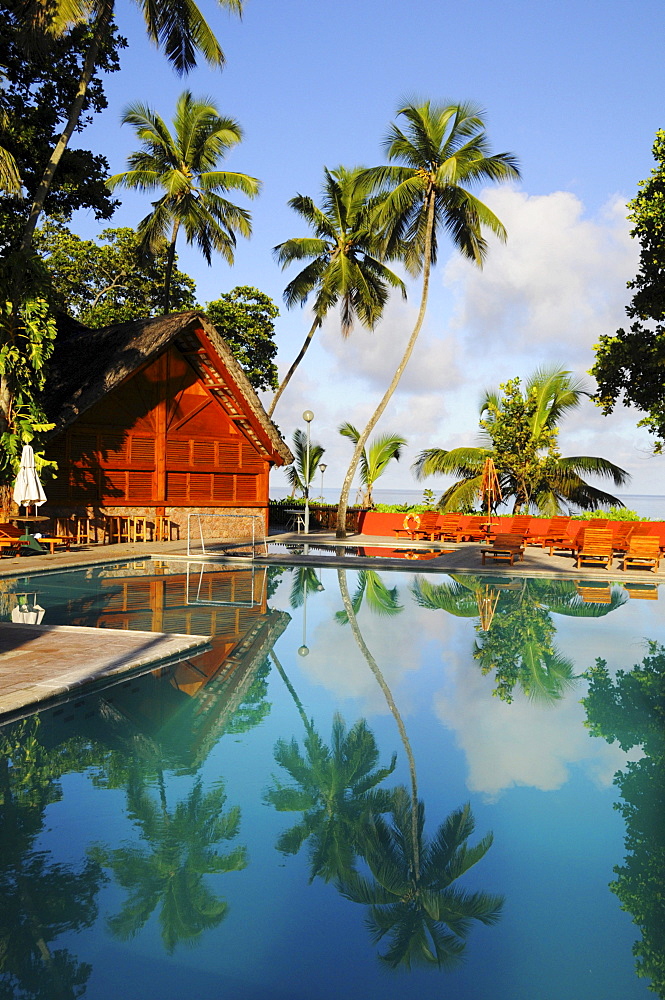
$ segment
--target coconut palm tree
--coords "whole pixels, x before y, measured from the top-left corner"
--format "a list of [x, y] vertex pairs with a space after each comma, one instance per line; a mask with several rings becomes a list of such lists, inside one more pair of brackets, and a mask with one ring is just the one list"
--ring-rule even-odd
[[506, 238], [505, 228], [494, 213], [472, 193], [471, 189], [487, 182], [501, 182], [520, 177], [515, 157], [508, 153], [490, 154], [482, 111], [472, 104], [434, 105], [427, 101], [420, 104], [410, 103], [397, 110], [407, 123], [404, 131], [393, 123], [384, 142], [390, 164], [363, 171], [359, 178], [361, 190], [371, 190], [379, 195], [376, 223], [385, 235], [384, 251], [387, 257], [401, 259], [412, 275], [422, 274], [422, 289], [419, 311], [405, 351], [389, 386], [358, 440], [343, 484], [338, 511], [337, 537], [345, 537], [346, 512], [351, 483], [367, 440], [395, 391], [413, 351], [426, 314], [431, 267], [437, 262], [439, 232], [446, 231], [462, 254], [481, 267], [487, 251], [483, 230], [488, 230], [502, 240]]
[[358, 171], [340, 167], [333, 171], [325, 170], [322, 207], [318, 207], [310, 197], [298, 194], [288, 203], [313, 230], [315, 236], [292, 238], [274, 248], [275, 257], [284, 268], [295, 262], [308, 261], [307, 266], [285, 287], [284, 298], [288, 308], [297, 303], [303, 305], [314, 291], [314, 319], [300, 351], [281, 383], [267, 413], [271, 416], [279, 399], [305, 354], [316, 331], [332, 308], [339, 304], [341, 308], [341, 331], [344, 338], [350, 334], [356, 317], [365, 326], [372, 329], [380, 317], [387, 299], [389, 287], [399, 288], [405, 298], [407, 293], [401, 279], [382, 263], [378, 255], [378, 240], [372, 213], [376, 203], [360, 195], [356, 182]]
[[291, 488], [291, 496], [295, 495], [296, 490], [300, 491], [303, 497], [309, 497], [309, 489], [325, 450], [320, 444], [310, 441], [309, 451], [307, 447], [307, 433], [299, 428], [294, 432], [293, 439], [295, 462], [286, 469], [287, 480]]
[[195, 98], [186, 90], [177, 101], [172, 133], [160, 116], [146, 105], [139, 103], [126, 107], [121, 122], [134, 126], [143, 148], [128, 157], [129, 170], [111, 177], [107, 184], [113, 189], [119, 186], [146, 191], [163, 191], [162, 196], [153, 203], [153, 211], [139, 223], [137, 230], [145, 248], [152, 252], [166, 239], [168, 248], [164, 295], [164, 312], [169, 310], [170, 283], [179, 231], [183, 229], [188, 243], [197, 245], [210, 266], [213, 251], [220, 253], [229, 264], [233, 263], [237, 232], [248, 238], [251, 233], [250, 213], [223, 197], [229, 190], [238, 190], [251, 198], [258, 194], [261, 182], [246, 174], [218, 169], [219, 162], [242, 138], [242, 129], [233, 119], [221, 117], [211, 97]]
[[440, 496], [439, 505], [443, 511], [459, 510], [472, 503], [481, 490], [483, 464], [489, 456], [494, 460], [503, 499], [514, 498], [513, 514], [532, 504], [542, 516], [553, 516], [569, 505], [583, 509], [596, 509], [601, 506], [624, 506], [621, 500], [587, 483], [582, 476], [589, 474], [612, 479], [616, 486], [626, 485], [628, 474], [607, 459], [585, 456], [561, 457], [557, 447], [558, 423], [563, 415], [578, 407], [589, 391], [584, 382], [561, 367], [537, 369], [526, 381], [523, 393], [518, 378], [502, 386], [503, 396], [496, 390], [486, 392], [481, 404], [481, 444], [476, 447], [462, 447], [449, 450], [430, 448], [421, 452], [413, 466], [417, 478], [421, 480], [431, 475], [446, 474], [461, 477]]
[[469, 892], [455, 886], [455, 882], [485, 856], [493, 841], [491, 832], [473, 846], [467, 844], [475, 826], [469, 803], [449, 814], [431, 839], [424, 835], [425, 810], [422, 802], [418, 801], [416, 821], [418, 852], [414, 853], [412, 805], [411, 797], [405, 787], [394, 789], [392, 810], [388, 819], [376, 817], [362, 856], [370, 869], [369, 878], [354, 870], [338, 881], [339, 892], [352, 901], [370, 906], [367, 924], [376, 942], [388, 935], [389, 947], [379, 958], [393, 969], [401, 965], [409, 969], [414, 964], [450, 969], [460, 962], [473, 919], [489, 926], [496, 923], [501, 915], [503, 897], [478, 891]]
[[[391, 459], [399, 460], [402, 448], [406, 446], [406, 439], [396, 434], [386, 434], [375, 437], [369, 446], [369, 452], [364, 448], [360, 458], [360, 481], [365, 488], [365, 492], [361, 500], [361, 505], [369, 507], [373, 505], [372, 491], [375, 482], [385, 471]], [[339, 428], [339, 433], [357, 443], [361, 433], [349, 422], [345, 422]]]
[[[32, 204], [30, 213], [23, 233], [21, 249], [26, 251], [30, 249], [37, 224], [61, 158], [78, 124], [89, 86], [101, 48], [111, 29], [115, 11], [115, 0], [56, 0], [55, 4], [43, 0], [16, 0], [25, 10], [26, 19], [38, 28], [39, 21], [45, 21], [48, 32], [57, 35], [65, 34], [73, 25], [88, 22], [90, 26], [90, 38], [76, 94], [63, 130], [52, 152]], [[148, 37], [163, 50], [178, 74], [187, 73], [196, 66], [197, 53], [202, 55], [209, 65], [222, 67], [224, 60], [224, 54], [218, 41], [194, 0], [162, 0], [158, 3], [147, 4], [137, 0], [145, 21]], [[221, 6], [238, 15], [242, 14], [242, 0], [217, 0]]]

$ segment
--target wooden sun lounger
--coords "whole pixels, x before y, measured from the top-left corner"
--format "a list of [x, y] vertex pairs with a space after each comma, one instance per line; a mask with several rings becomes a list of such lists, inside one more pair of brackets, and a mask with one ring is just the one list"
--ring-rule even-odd
[[591, 528], [583, 528], [581, 541], [575, 553], [575, 565], [577, 569], [585, 564], [591, 564], [595, 566], [604, 566], [605, 570], [611, 567], [613, 556], [613, 544], [612, 531], [607, 529]]
[[488, 554], [492, 556], [494, 559], [507, 560], [512, 567], [516, 559], [523, 560], [524, 554], [524, 539], [521, 534], [507, 533], [498, 533], [492, 541], [490, 546], [485, 548], [480, 549], [483, 565]]
[[625, 572], [628, 565], [638, 568], [651, 569], [654, 573], [658, 572], [661, 558], [660, 541], [659, 536], [634, 535], [629, 540], [628, 547], [623, 557], [622, 568]]
[[423, 514], [418, 516], [418, 524], [413, 515], [413, 526], [407, 526], [408, 514], [405, 518], [405, 525], [401, 528], [394, 528], [393, 530], [396, 537], [407, 536], [412, 540], [420, 538], [427, 540], [440, 540], [441, 536], [441, 529], [439, 526], [439, 515], [438, 511], [425, 511]]

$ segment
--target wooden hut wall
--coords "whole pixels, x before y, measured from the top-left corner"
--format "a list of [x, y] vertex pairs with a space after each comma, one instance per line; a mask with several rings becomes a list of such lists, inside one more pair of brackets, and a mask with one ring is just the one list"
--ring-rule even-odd
[[243, 507], [267, 505], [269, 463], [228, 416], [219, 400], [210, 392], [174, 345], [98, 402], [51, 443], [48, 456], [58, 461], [59, 474], [49, 489], [49, 500], [55, 505], [98, 506]]

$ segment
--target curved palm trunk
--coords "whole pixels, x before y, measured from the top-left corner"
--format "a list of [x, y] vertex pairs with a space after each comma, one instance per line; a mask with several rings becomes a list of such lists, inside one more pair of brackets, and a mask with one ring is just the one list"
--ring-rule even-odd
[[168, 314], [170, 306], [170, 297], [172, 276], [175, 258], [176, 242], [180, 224], [180, 220], [176, 218], [168, 251], [165, 274], [164, 295], [164, 314]]
[[314, 334], [318, 328], [322, 325], [322, 320], [318, 317], [316, 317], [307, 335], [300, 351], [277, 390], [268, 411], [268, 416], [271, 417], [278, 401], [293, 375], [309, 347]]
[[375, 411], [358, 439], [352, 458], [343, 483], [338, 508], [336, 538], [346, 538], [346, 517], [350, 488], [359, 462], [366, 443], [375, 426], [382, 415], [395, 391], [413, 351], [423, 323], [427, 307], [431, 262], [430, 258], [431, 254], [435, 201], [433, 193], [430, 193], [427, 214], [427, 224], [425, 240], [423, 278], [421, 301], [417, 319], [405, 351], [388, 388]]
[[411, 826], [415, 881], [418, 882], [420, 877], [420, 865], [418, 827], [418, 793], [415, 760], [405, 726], [391, 692], [376, 661], [366, 644], [360, 631], [348, 589], [345, 570], [340, 567], [337, 571], [341, 597], [354, 638], [383, 693], [389, 708], [396, 722], [407, 758], [410, 773], [412, 808]]
[[26, 251], [31, 248], [35, 229], [41, 215], [57, 169], [65, 150], [78, 123], [89, 84], [94, 71], [101, 44], [110, 24], [113, 13], [113, 2], [105, 2], [95, 22], [92, 37], [85, 58], [77, 90], [65, 127], [56, 144], [44, 172], [39, 186], [35, 194], [28, 219], [22, 235], [21, 250]]
[[295, 703], [308, 736], [313, 734], [313, 729], [311, 723], [306, 714], [303, 706], [293, 686], [276, 656], [274, 650], [271, 650], [271, 657], [276, 668]]

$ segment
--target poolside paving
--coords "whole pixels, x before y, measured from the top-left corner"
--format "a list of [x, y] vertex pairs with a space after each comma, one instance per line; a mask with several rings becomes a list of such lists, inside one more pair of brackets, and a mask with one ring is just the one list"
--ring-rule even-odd
[[203, 650], [209, 646], [209, 637], [71, 626], [54, 626], [6, 622], [0, 622], [0, 722], [19, 716], [29, 707], [66, 698], [83, 685], [105, 686], [126, 675], [134, 675]]

